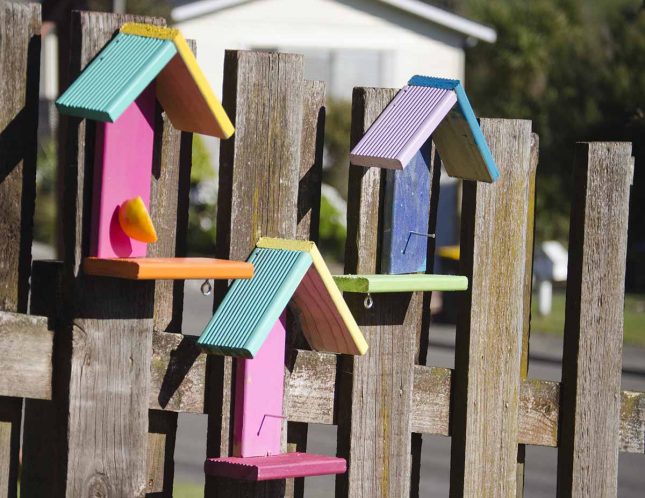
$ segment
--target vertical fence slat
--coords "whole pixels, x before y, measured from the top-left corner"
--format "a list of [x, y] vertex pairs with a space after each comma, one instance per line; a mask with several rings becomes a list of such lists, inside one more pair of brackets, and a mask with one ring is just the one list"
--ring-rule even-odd
[[[539, 157], [539, 136], [533, 132], [531, 136], [529, 202], [528, 218], [526, 227], [525, 266], [523, 297], [524, 302], [523, 327], [521, 354], [521, 380], [526, 380], [528, 376], [529, 360], [529, 348], [532, 288], [534, 244], [535, 222], [535, 200], [536, 174]], [[518, 448], [517, 479], [517, 498], [524, 497], [525, 450], [525, 445], [520, 444]]]
[[[362, 295], [344, 295], [369, 344], [369, 350], [364, 357], [342, 357], [339, 363], [338, 417], [338, 455], [348, 458], [349, 470], [347, 474], [336, 476], [336, 496], [366, 497], [381, 496], [406, 496], [410, 494], [411, 470], [411, 415], [413, 372], [420, 332], [423, 297], [422, 292], [374, 295], [372, 309], [365, 309]], [[378, 168], [366, 168], [351, 165], [350, 170], [348, 200], [348, 233], [346, 249], [345, 273], [376, 273], [379, 268], [382, 218], [382, 170]], [[397, 92], [391, 89], [356, 88], [354, 92], [352, 111], [352, 144], [356, 143]]]
[[[240, 51], [227, 51], [225, 56], [223, 105], [235, 123], [236, 131], [232, 138], [222, 143], [220, 157], [220, 182], [218, 208], [216, 252], [219, 258], [246, 259], [260, 236], [264, 235], [290, 238], [295, 238], [297, 233], [298, 188], [301, 158], [300, 146], [303, 115], [303, 57], [299, 55]], [[230, 358], [210, 357], [208, 364], [208, 384], [209, 424], [207, 450], [209, 458], [230, 454], [233, 363]], [[282, 496], [285, 492], [285, 481], [270, 481], [258, 483], [246, 483], [206, 477], [205, 497], [264, 496]], [[216, 293], [222, 295], [221, 286]]]
[[577, 145], [574, 169], [574, 193], [571, 215], [560, 418], [560, 444], [558, 452], [558, 496], [616, 496], [619, 441], [620, 407], [620, 387], [622, 356], [624, 288], [628, 214], [631, 177], [631, 143], [581, 143]]
[[[88, 254], [93, 162], [93, 122], [69, 118], [66, 141], [64, 224], [66, 305], [68, 318], [66, 326], [57, 331], [55, 352], [58, 368], [54, 382], [58, 386], [59, 436], [58, 472], [56, 493], [68, 496], [91, 494], [143, 497], [147, 488], [148, 404], [154, 297], [154, 282], [133, 282], [116, 279], [84, 277], [79, 271], [82, 258]], [[104, 13], [73, 12], [72, 17], [72, 32], [70, 78], [75, 78], [103, 47], [124, 21], [134, 21], [161, 24], [163, 20], [133, 16], [120, 16]]]
[[[28, 498], [51, 495], [56, 476], [56, 465], [52, 465], [52, 461], [58, 461], [58, 449], [55, 436], [60, 428], [57, 423], [54, 400], [25, 399], [24, 429], [22, 449], [21, 497]], [[37, 260], [33, 262], [30, 313], [49, 317], [50, 328], [57, 330], [63, 317], [63, 263], [59, 261], [43, 261]], [[57, 387], [55, 383], [52, 387], [55, 400]]]
[[[174, 128], [165, 114], [158, 114], [155, 130], [155, 152], [153, 160], [151, 198], [151, 215], [158, 234], [158, 242], [148, 247], [148, 257], [186, 257], [186, 244], [188, 219], [192, 141], [192, 133], [180, 132]], [[149, 416], [147, 492], [160, 496], [172, 496], [174, 476], [174, 452], [178, 415], [174, 412], [166, 412], [151, 410]], [[182, 325], [184, 286], [184, 280], [161, 280], [155, 282], [154, 301], [154, 333], [180, 332]], [[196, 43], [189, 41], [194, 53]]]
[[[298, 194], [297, 239], [318, 241], [324, 136], [326, 84], [321, 81], [305, 81], [303, 89], [303, 120], [301, 138], [301, 153]], [[291, 361], [295, 348], [307, 349], [308, 345], [297, 325], [296, 320], [290, 320], [287, 331], [287, 352], [288, 364], [285, 370], [285, 400], [289, 395], [288, 388], [289, 384]], [[305, 452], [307, 447], [308, 424], [289, 421], [287, 425], [286, 436], [288, 451]], [[286, 480], [286, 497], [302, 498], [304, 494], [305, 478]]]
[[465, 295], [467, 307], [463, 312], [457, 326], [455, 358], [455, 376], [453, 392], [451, 471], [451, 496], [482, 497], [508, 497], [516, 494], [518, 412], [521, 376], [520, 375], [525, 306], [523, 295], [525, 289], [527, 229], [529, 210], [531, 155], [531, 121], [482, 119], [481, 126], [500, 171], [500, 178], [493, 184], [464, 182], [462, 213], [460, 273], [469, 277], [469, 289]]
[[[0, 310], [27, 313], [31, 256], [32, 228], [35, 194], [36, 138], [38, 119], [38, 98], [40, 55], [40, 32], [41, 18], [39, 5], [2, 2], [0, 8], [0, 214]], [[15, 496], [17, 491], [19, 442], [22, 407], [22, 399], [0, 397], [0, 497]]]

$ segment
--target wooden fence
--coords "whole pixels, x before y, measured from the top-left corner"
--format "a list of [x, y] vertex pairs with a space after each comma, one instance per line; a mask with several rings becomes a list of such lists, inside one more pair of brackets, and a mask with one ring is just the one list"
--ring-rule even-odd
[[[422, 434], [452, 436], [450, 496], [503, 497], [523, 495], [524, 444], [558, 447], [558, 496], [617, 496], [618, 451], [645, 452], [645, 393], [620, 391], [627, 214], [632, 168], [629, 143], [580, 143], [576, 148], [562, 383], [527, 378], [534, 218], [535, 173], [538, 162], [538, 140], [527, 120], [482, 119], [482, 127], [502, 175], [496, 184], [463, 183], [460, 272], [471, 282], [459, 312], [454, 370], [427, 366], [430, 295], [421, 293], [380, 295], [368, 311], [357, 295], [346, 298], [371, 347], [366, 356], [354, 358], [297, 349], [303, 341], [293, 332], [286, 365], [284, 445], [290, 449], [306, 449], [307, 423], [337, 424], [337, 454], [348, 459], [349, 471], [336, 479], [336, 497], [418, 497]], [[199, 354], [192, 337], [181, 335], [183, 282], [140, 282], [83, 276], [78, 264], [88, 249], [93, 124], [76, 118], [64, 118], [64, 261], [33, 261], [30, 254], [35, 191], [40, 12], [38, 4], [0, 3], [0, 454], [0, 496], [16, 497], [22, 447], [21, 497], [127, 497], [172, 495], [175, 436], [179, 411], [208, 415], [208, 456], [226, 455], [231, 451], [232, 359]], [[221, 145], [216, 257], [245, 259], [260, 235], [316, 240], [318, 231], [325, 103], [325, 84], [304, 80], [302, 55], [229, 51], [225, 59], [223, 105], [236, 124], [235, 136]], [[185, 254], [192, 136], [176, 131], [161, 113], [157, 116], [151, 209], [161, 242], [150, 247], [156, 257]], [[345, 273], [378, 273], [383, 195], [382, 169], [350, 166]], [[72, 17], [70, 75], [73, 79], [130, 16], [76, 11]], [[207, 477], [204, 496], [302, 496], [304, 479], [251, 484]], [[356, 88], [353, 97], [351, 142], [355, 144], [396, 92], [390, 89]], [[430, 229], [435, 227], [440, 168], [433, 154]]]

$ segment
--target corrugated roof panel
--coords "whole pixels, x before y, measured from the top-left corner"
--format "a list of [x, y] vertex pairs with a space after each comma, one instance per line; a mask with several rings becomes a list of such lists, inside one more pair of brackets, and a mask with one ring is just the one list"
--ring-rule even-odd
[[170, 40], [138, 36], [119, 33], [98, 55], [56, 102], [59, 111], [64, 114], [101, 121], [114, 122], [141, 93], [177, 53], [176, 45]]
[[225, 139], [230, 137], [234, 132], [234, 127], [199, 66], [193, 53], [181, 33], [176, 29], [136, 23], [125, 23], [120, 32], [135, 35], [170, 40], [174, 43], [178, 54], [163, 69], [157, 77], [157, 97], [174, 127], [180, 130], [209, 135]]
[[299, 250], [309, 253], [314, 265], [310, 268], [295, 292], [290, 305], [291, 310], [299, 317], [303, 334], [309, 344], [314, 350], [327, 352], [356, 355], [364, 355], [368, 348], [367, 343], [320, 253], [314, 242], [263, 237], [257, 243], [258, 247], [287, 250]]
[[405, 86], [385, 109], [351, 152], [350, 159], [353, 164], [370, 167], [374, 166], [393, 169], [403, 169], [413, 157], [445, 117], [457, 101], [456, 93], [450, 89], [416, 86]]
[[486, 140], [482, 132], [475, 114], [460, 81], [416, 75], [410, 80], [408, 84], [431, 88], [451, 88], [455, 91], [458, 105], [452, 108], [444, 120], [437, 126], [433, 139], [447, 172], [450, 176], [479, 181], [492, 182], [498, 178], [499, 173]]
[[312, 258], [307, 252], [275, 249], [256, 248], [247, 261], [254, 264], [254, 277], [249, 280], [237, 280], [233, 283], [221, 304], [197, 341], [198, 346], [207, 352], [247, 358], [254, 357], [283, 311], [312, 263]]

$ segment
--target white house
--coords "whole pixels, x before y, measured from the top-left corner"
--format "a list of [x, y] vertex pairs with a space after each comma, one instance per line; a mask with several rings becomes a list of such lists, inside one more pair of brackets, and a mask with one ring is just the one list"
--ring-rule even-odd
[[[354, 86], [402, 87], [414, 73], [465, 80], [465, 47], [480, 42], [494, 43], [496, 39], [496, 30], [418, 0], [173, 0], [172, 21], [186, 37], [197, 41], [197, 57], [208, 79], [217, 91], [221, 92], [225, 49], [254, 49], [298, 53], [305, 55], [305, 78], [326, 81], [328, 96], [350, 100]], [[459, 234], [458, 218], [460, 182], [443, 174], [436, 236], [438, 246], [458, 244]], [[213, 158], [217, 157], [218, 141], [205, 141]]]
[[414, 74], [426, 74], [463, 80], [465, 63], [464, 46], [481, 41], [494, 43], [497, 33], [492, 29], [418, 0], [200, 0], [196, 1], [174, 0], [173, 21], [186, 37], [197, 40], [197, 57], [209, 80], [217, 90], [222, 88], [224, 49], [264, 49], [305, 54], [305, 78], [327, 81], [329, 95], [350, 99], [353, 86], [401, 87]]

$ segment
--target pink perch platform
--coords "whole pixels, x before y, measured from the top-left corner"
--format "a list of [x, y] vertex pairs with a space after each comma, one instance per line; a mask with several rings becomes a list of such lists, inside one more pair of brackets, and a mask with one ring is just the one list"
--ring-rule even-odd
[[347, 467], [345, 459], [329, 456], [296, 452], [262, 457], [250, 457], [246, 458], [236, 457], [214, 458], [208, 459], [205, 463], [204, 468], [206, 475], [250, 481], [261, 481], [323, 475], [340, 474], [346, 472]]

